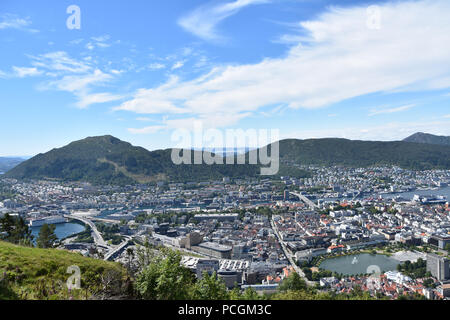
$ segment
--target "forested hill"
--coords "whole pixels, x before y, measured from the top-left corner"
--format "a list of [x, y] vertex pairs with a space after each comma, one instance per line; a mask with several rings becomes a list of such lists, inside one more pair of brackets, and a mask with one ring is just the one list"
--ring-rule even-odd
[[[102, 136], [88, 138], [73, 142], [64, 147], [40, 154], [20, 164], [5, 174], [6, 177], [22, 179], [55, 179], [69, 181], [85, 181], [97, 184], [117, 184], [150, 183], [161, 180], [172, 181], [197, 181], [227, 177], [235, 178], [256, 177], [260, 174], [260, 165], [175, 165], [171, 159], [172, 149], [151, 151], [135, 146], [111, 136]], [[289, 166], [293, 164], [338, 165], [361, 167], [380, 165], [395, 165], [405, 168], [421, 170], [438, 168], [443, 169], [450, 169], [450, 147], [428, 144], [398, 141], [394, 142], [360, 141], [330, 138], [302, 140], [290, 139], [280, 141], [280, 157], [282, 164], [278, 175], [308, 176], [307, 172]]]
[[429, 144], [433, 144], [446, 146], [450, 146], [450, 137], [446, 136], [441, 136], [424, 133], [418, 132], [404, 139], [403, 141], [408, 142], [424, 143]]
[[98, 137], [89, 137], [85, 139], [73, 142], [66, 146], [58, 149], [54, 149], [44, 154], [40, 154], [14, 168], [6, 173], [5, 177], [24, 179], [39, 179], [46, 178], [70, 181], [86, 181], [96, 184], [116, 184], [149, 183], [161, 180], [180, 181], [192, 181], [212, 179], [218, 179], [225, 176], [234, 177], [256, 176], [259, 172], [259, 168], [255, 165], [241, 165], [237, 166], [227, 165], [175, 165], [171, 159], [171, 149], [163, 150], [149, 151], [141, 147], [137, 147], [111, 136], [102, 136]]
[[401, 141], [388, 142], [372, 141], [361, 141], [333, 138], [317, 139], [301, 140], [291, 139], [280, 141], [280, 156], [282, 160], [294, 161], [296, 163], [326, 165], [340, 165], [358, 167], [363, 167], [377, 165], [395, 165], [405, 168], [418, 170], [438, 168], [443, 169], [450, 169], [450, 147], [444, 147], [436, 145], [405, 142]]

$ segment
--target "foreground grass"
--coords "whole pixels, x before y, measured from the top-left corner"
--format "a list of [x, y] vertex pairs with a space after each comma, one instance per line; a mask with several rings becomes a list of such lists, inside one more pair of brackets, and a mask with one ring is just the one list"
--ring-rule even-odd
[[[120, 264], [84, 257], [82, 255], [64, 250], [23, 247], [0, 241], [0, 300], [5, 299], [88, 299], [97, 294], [108, 289], [107, 287], [113, 284], [120, 287], [126, 276], [126, 271]], [[79, 267], [81, 272], [81, 289], [69, 291], [66, 284], [71, 274], [67, 272], [67, 268], [74, 265]]]

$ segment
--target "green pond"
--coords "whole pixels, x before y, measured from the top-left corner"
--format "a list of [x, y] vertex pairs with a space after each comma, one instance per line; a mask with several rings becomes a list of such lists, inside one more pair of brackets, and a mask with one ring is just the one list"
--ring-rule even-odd
[[400, 262], [385, 255], [362, 253], [363, 254], [358, 254], [326, 259], [320, 264], [320, 268], [345, 275], [351, 275], [371, 273], [378, 270], [382, 272], [390, 271], [394, 271]]

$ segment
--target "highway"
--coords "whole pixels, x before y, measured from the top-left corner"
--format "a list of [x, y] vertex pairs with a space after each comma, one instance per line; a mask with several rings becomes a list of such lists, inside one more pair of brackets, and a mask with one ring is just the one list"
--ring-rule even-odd
[[93, 222], [88, 219], [73, 215], [64, 215], [65, 218], [77, 220], [82, 222], [87, 225], [89, 225], [93, 232], [95, 244], [106, 248], [109, 248], [108, 244], [105, 242], [101, 234], [98, 230]]
[[[112, 260], [117, 257], [115, 256], [123, 251], [123, 249], [127, 247], [129, 243], [133, 238], [134, 237], [128, 236], [124, 236], [125, 240], [117, 247], [113, 249], [112, 249], [105, 255], [104, 260], [109, 261], [107, 260]], [[146, 231], [142, 230], [137, 233], [136, 233], [135, 237], [139, 237], [145, 233], [145, 232]]]
[[109, 260], [114, 259], [116, 254], [120, 254], [120, 253], [128, 244], [132, 237], [126, 236], [124, 237], [127, 239], [123, 241], [119, 246], [114, 249], [111, 250], [105, 255], [104, 260], [108, 261]]
[[288, 252], [284, 242], [282, 239], [278, 229], [272, 217], [271, 221], [270, 222], [273, 230], [274, 230], [279, 242], [281, 245], [284, 253], [291, 265], [294, 269], [296, 273], [300, 275], [309, 287], [310, 286], [315, 286], [316, 282], [308, 280], [305, 275], [303, 271], [298, 266], [295, 262], [293, 256]]
[[288, 192], [291, 194], [297, 197], [302, 201], [307, 204], [310, 208], [314, 210], [320, 208], [317, 205], [305, 196], [299, 193], [293, 192]]
[[120, 224], [120, 221], [118, 220], [109, 219], [93, 217], [89, 219], [92, 221], [95, 221], [109, 223], [116, 224]]

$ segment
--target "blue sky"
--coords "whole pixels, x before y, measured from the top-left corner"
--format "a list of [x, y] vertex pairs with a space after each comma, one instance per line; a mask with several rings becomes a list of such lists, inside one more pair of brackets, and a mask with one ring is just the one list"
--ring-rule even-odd
[[[34, 155], [88, 136], [109, 134], [151, 150], [175, 146], [171, 136], [176, 128], [190, 129], [195, 121], [202, 121], [205, 128], [279, 129], [281, 138], [305, 138], [338, 137], [366, 140], [398, 140], [418, 131], [450, 136], [450, 3], [445, 0], [422, 1], [232, 0], [200, 1], [189, 0], [141, 1], [135, 0], [123, 1], [1, 0], [0, 5], [0, 136], [0, 156]], [[70, 4], [80, 7], [80, 29], [68, 29], [66, 22], [71, 15], [66, 12]]]

